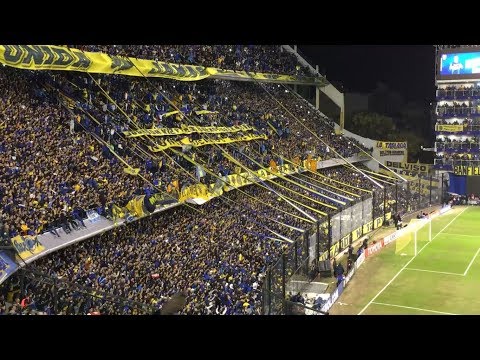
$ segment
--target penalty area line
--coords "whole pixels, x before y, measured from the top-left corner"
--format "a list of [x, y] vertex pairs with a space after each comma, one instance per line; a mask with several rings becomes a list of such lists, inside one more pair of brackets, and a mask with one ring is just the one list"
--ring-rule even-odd
[[406, 306], [400, 305], [392, 304], [377, 302], [372, 302], [372, 304], [374, 304], [392, 307], [404, 308], [409, 309], [422, 311], [427, 312], [435, 313], [439, 314], [452, 315], [456, 315], [458, 314], [444, 312], [426, 309], [419, 308]]
[[464, 274], [454, 273], [448, 272], [436, 271], [423, 269], [413, 268], [408, 268], [408, 267], [404, 269], [406, 270], [417, 271], [433, 273], [446, 274], [450, 275], [465, 276]]

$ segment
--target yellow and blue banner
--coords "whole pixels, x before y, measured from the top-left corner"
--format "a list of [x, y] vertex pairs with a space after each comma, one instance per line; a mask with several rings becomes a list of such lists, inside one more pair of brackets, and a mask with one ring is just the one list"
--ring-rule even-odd
[[15, 272], [18, 267], [18, 266], [4, 251], [0, 251], [0, 284], [5, 280], [13, 273]]
[[186, 145], [190, 145], [194, 147], [198, 147], [207, 145], [218, 144], [228, 144], [238, 142], [257, 140], [267, 140], [267, 135], [259, 135], [247, 134], [247, 135], [232, 137], [228, 137], [210, 140], [204, 139], [200, 139], [191, 141], [186, 137], [180, 140], [160, 140], [158, 145], [154, 146], [148, 146], [148, 149], [153, 152], [158, 152], [166, 150], [173, 147], [182, 147]]
[[376, 143], [377, 148], [383, 149], [386, 150], [392, 150], [407, 149], [407, 142], [393, 142], [381, 141], [377, 141], [377, 145]]
[[248, 125], [238, 125], [234, 126], [227, 127], [223, 126], [208, 126], [204, 127], [200, 126], [183, 126], [179, 128], [163, 128], [141, 129], [128, 131], [124, 131], [123, 134], [127, 137], [131, 138], [143, 136], [152, 136], [157, 137], [161, 136], [178, 135], [197, 133], [219, 134], [224, 133], [234, 133], [242, 131], [244, 132], [248, 131], [257, 130], [253, 127]]
[[438, 124], [435, 126], [435, 130], [441, 132], [460, 132], [464, 130], [464, 125], [460, 125], [444, 124]]
[[155, 77], [166, 78], [183, 81], [197, 81], [212, 76], [219, 78], [238, 79], [244, 79], [253, 78], [257, 80], [289, 82], [310, 82], [325, 83], [323, 79], [299, 77], [288, 75], [255, 73], [249, 73], [242, 71], [225, 70], [216, 68], [192, 65], [182, 65], [158, 61], [110, 55], [99, 52], [85, 52], [78, 49], [53, 45], [0, 45], [0, 63], [13, 67], [30, 70], [54, 70], [109, 74], [143, 77]]
[[28, 236], [23, 236], [17, 235], [11, 239], [12, 244], [16, 251], [18, 255], [21, 259], [25, 260], [45, 250], [45, 248], [40, 242], [36, 236], [26, 235]]

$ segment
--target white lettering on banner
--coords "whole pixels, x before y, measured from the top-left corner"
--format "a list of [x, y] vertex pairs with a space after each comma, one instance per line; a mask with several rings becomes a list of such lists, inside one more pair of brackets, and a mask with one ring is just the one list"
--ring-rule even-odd
[[345, 283], [344, 281], [345, 286], [346, 286], [354, 274], [355, 272], [355, 266], [353, 266], [350, 271], [345, 278]]
[[370, 256], [378, 251], [384, 246], [383, 239], [377, 242], [377, 243], [372, 245], [365, 250], [365, 255], [366, 257]]
[[94, 210], [87, 210], [87, 212], [86, 213], [88, 218], [91, 223], [94, 223], [100, 220], [100, 217], [98, 213]]
[[325, 304], [322, 306], [321, 311], [326, 312], [331, 308], [338, 298], [343, 290], [343, 281], [331, 295]]
[[390, 243], [397, 239], [400, 236], [405, 232], [406, 232], [406, 228], [403, 228], [391, 234], [383, 239], [384, 244], [385, 246]]
[[362, 252], [358, 257], [355, 263], [355, 267], [358, 268], [359, 268], [364, 261], [365, 259], [365, 252]]

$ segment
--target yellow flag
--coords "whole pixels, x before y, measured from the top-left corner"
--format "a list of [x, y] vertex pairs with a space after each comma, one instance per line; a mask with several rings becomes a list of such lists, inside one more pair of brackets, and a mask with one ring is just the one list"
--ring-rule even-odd
[[139, 168], [126, 167], [125, 169], [124, 167], [124, 172], [131, 175], [138, 175], [140, 170]]
[[182, 144], [189, 144], [191, 143], [188, 137], [185, 137], [180, 140]]

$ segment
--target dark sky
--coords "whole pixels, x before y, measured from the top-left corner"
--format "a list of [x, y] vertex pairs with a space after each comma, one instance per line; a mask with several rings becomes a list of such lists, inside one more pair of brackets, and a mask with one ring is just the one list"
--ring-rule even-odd
[[371, 92], [379, 81], [386, 83], [390, 89], [400, 92], [407, 101], [414, 101], [418, 103], [424, 103], [432, 101], [435, 97], [434, 80], [434, 63], [435, 51], [433, 45], [305, 45], [298, 45], [299, 50], [319, 66], [320, 72], [324, 71], [328, 80], [341, 82], [347, 92]]

